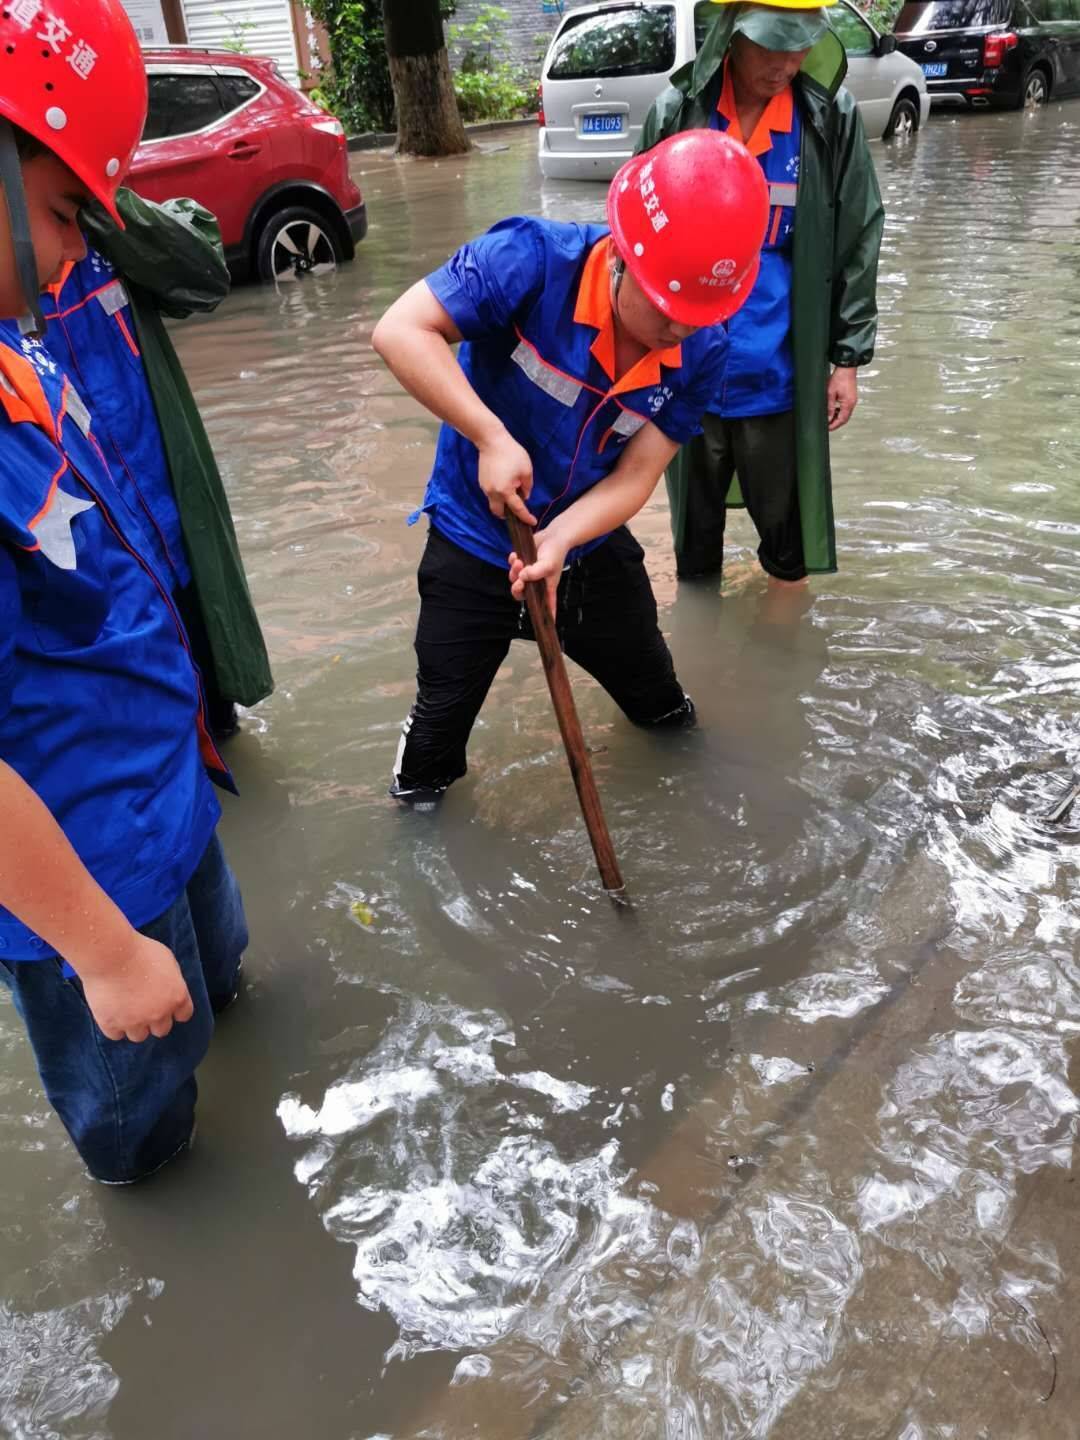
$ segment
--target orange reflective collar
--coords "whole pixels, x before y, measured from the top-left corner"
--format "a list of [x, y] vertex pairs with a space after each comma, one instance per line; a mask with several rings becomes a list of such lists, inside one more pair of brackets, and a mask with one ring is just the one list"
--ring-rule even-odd
[[11, 423], [31, 422], [45, 431], [53, 440], [57, 439], [56, 423], [35, 368], [31, 362], [0, 341], [0, 403]]
[[67, 261], [61, 271], [59, 279], [47, 287], [48, 291], [58, 303], [61, 292], [69, 279], [75, 266], [75, 261]]
[[744, 143], [751, 154], [756, 157], [765, 153], [772, 148], [771, 132], [790, 134], [793, 124], [793, 92], [790, 84], [768, 103], [753, 133], [748, 140], [743, 136], [735, 101], [732, 66], [725, 60], [723, 84], [716, 111], [729, 121], [727, 132], [732, 138]]
[[[611, 381], [615, 379], [615, 319], [611, 301], [610, 257], [611, 253], [610, 236], [596, 242], [587, 259], [579, 288], [574, 315], [575, 323], [586, 325], [599, 331], [590, 348], [591, 352]], [[649, 351], [624, 375], [613, 385], [609, 393], [614, 394], [657, 385], [661, 380], [661, 366], [678, 367], [682, 365], [681, 345], [666, 349]]]

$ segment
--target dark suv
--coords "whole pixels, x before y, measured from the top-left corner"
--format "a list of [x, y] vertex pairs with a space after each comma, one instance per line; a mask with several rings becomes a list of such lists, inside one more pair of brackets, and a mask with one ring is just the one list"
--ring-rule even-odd
[[1080, 0], [911, 0], [902, 7], [894, 26], [899, 49], [922, 66], [933, 102], [1022, 107], [1043, 105], [1051, 98], [1080, 93]]

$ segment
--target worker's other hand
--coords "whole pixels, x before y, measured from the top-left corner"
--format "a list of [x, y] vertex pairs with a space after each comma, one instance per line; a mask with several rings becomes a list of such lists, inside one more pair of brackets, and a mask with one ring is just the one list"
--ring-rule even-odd
[[478, 447], [479, 462], [478, 471], [479, 484], [487, 499], [490, 511], [497, 518], [502, 519], [508, 509], [526, 524], [533, 525], [537, 522], [525, 504], [533, 486], [533, 473], [531, 460], [526, 450], [515, 441], [505, 430], [492, 440]]
[[114, 957], [108, 968], [99, 973], [82, 976], [83, 992], [92, 1015], [99, 1028], [108, 1039], [142, 1042], [152, 1035], [160, 1038], [168, 1034], [174, 1023], [189, 1022], [194, 1012], [191, 996], [176, 960], [169, 948], [132, 930], [130, 943], [125, 952]]
[[833, 369], [827, 385], [827, 398], [826, 403], [828, 427], [830, 432], [840, 429], [849, 421], [858, 402], [857, 371], [854, 367], [844, 367], [838, 366]]
[[567, 549], [551, 531], [540, 531], [535, 537], [537, 556], [536, 562], [528, 565], [513, 551], [509, 557], [509, 576], [512, 594], [518, 601], [524, 597], [526, 583], [541, 582], [545, 584], [547, 603], [552, 617], [556, 615], [558, 586], [565, 565]]

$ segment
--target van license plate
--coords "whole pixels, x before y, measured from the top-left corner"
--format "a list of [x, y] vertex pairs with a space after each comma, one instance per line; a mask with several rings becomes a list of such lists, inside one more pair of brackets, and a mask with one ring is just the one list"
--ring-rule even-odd
[[923, 63], [921, 67], [926, 78], [941, 78], [946, 76], [948, 68], [947, 63], [939, 62], [935, 63]]
[[595, 114], [582, 115], [581, 124], [581, 133], [586, 134], [594, 133], [613, 134], [623, 133], [623, 116], [617, 113]]

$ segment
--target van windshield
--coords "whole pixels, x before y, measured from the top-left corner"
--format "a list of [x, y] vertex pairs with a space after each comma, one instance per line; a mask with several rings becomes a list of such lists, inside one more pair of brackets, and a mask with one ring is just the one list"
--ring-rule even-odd
[[578, 17], [571, 14], [554, 43], [546, 77], [555, 81], [598, 77], [646, 75], [671, 71], [676, 59], [675, 8], [669, 5], [646, 7], [637, 5], [611, 8]]
[[916, 34], [932, 31], [966, 28], [978, 28], [1008, 24], [1013, 7], [1013, 0], [928, 0], [916, 0], [904, 4], [892, 28], [898, 34]]

